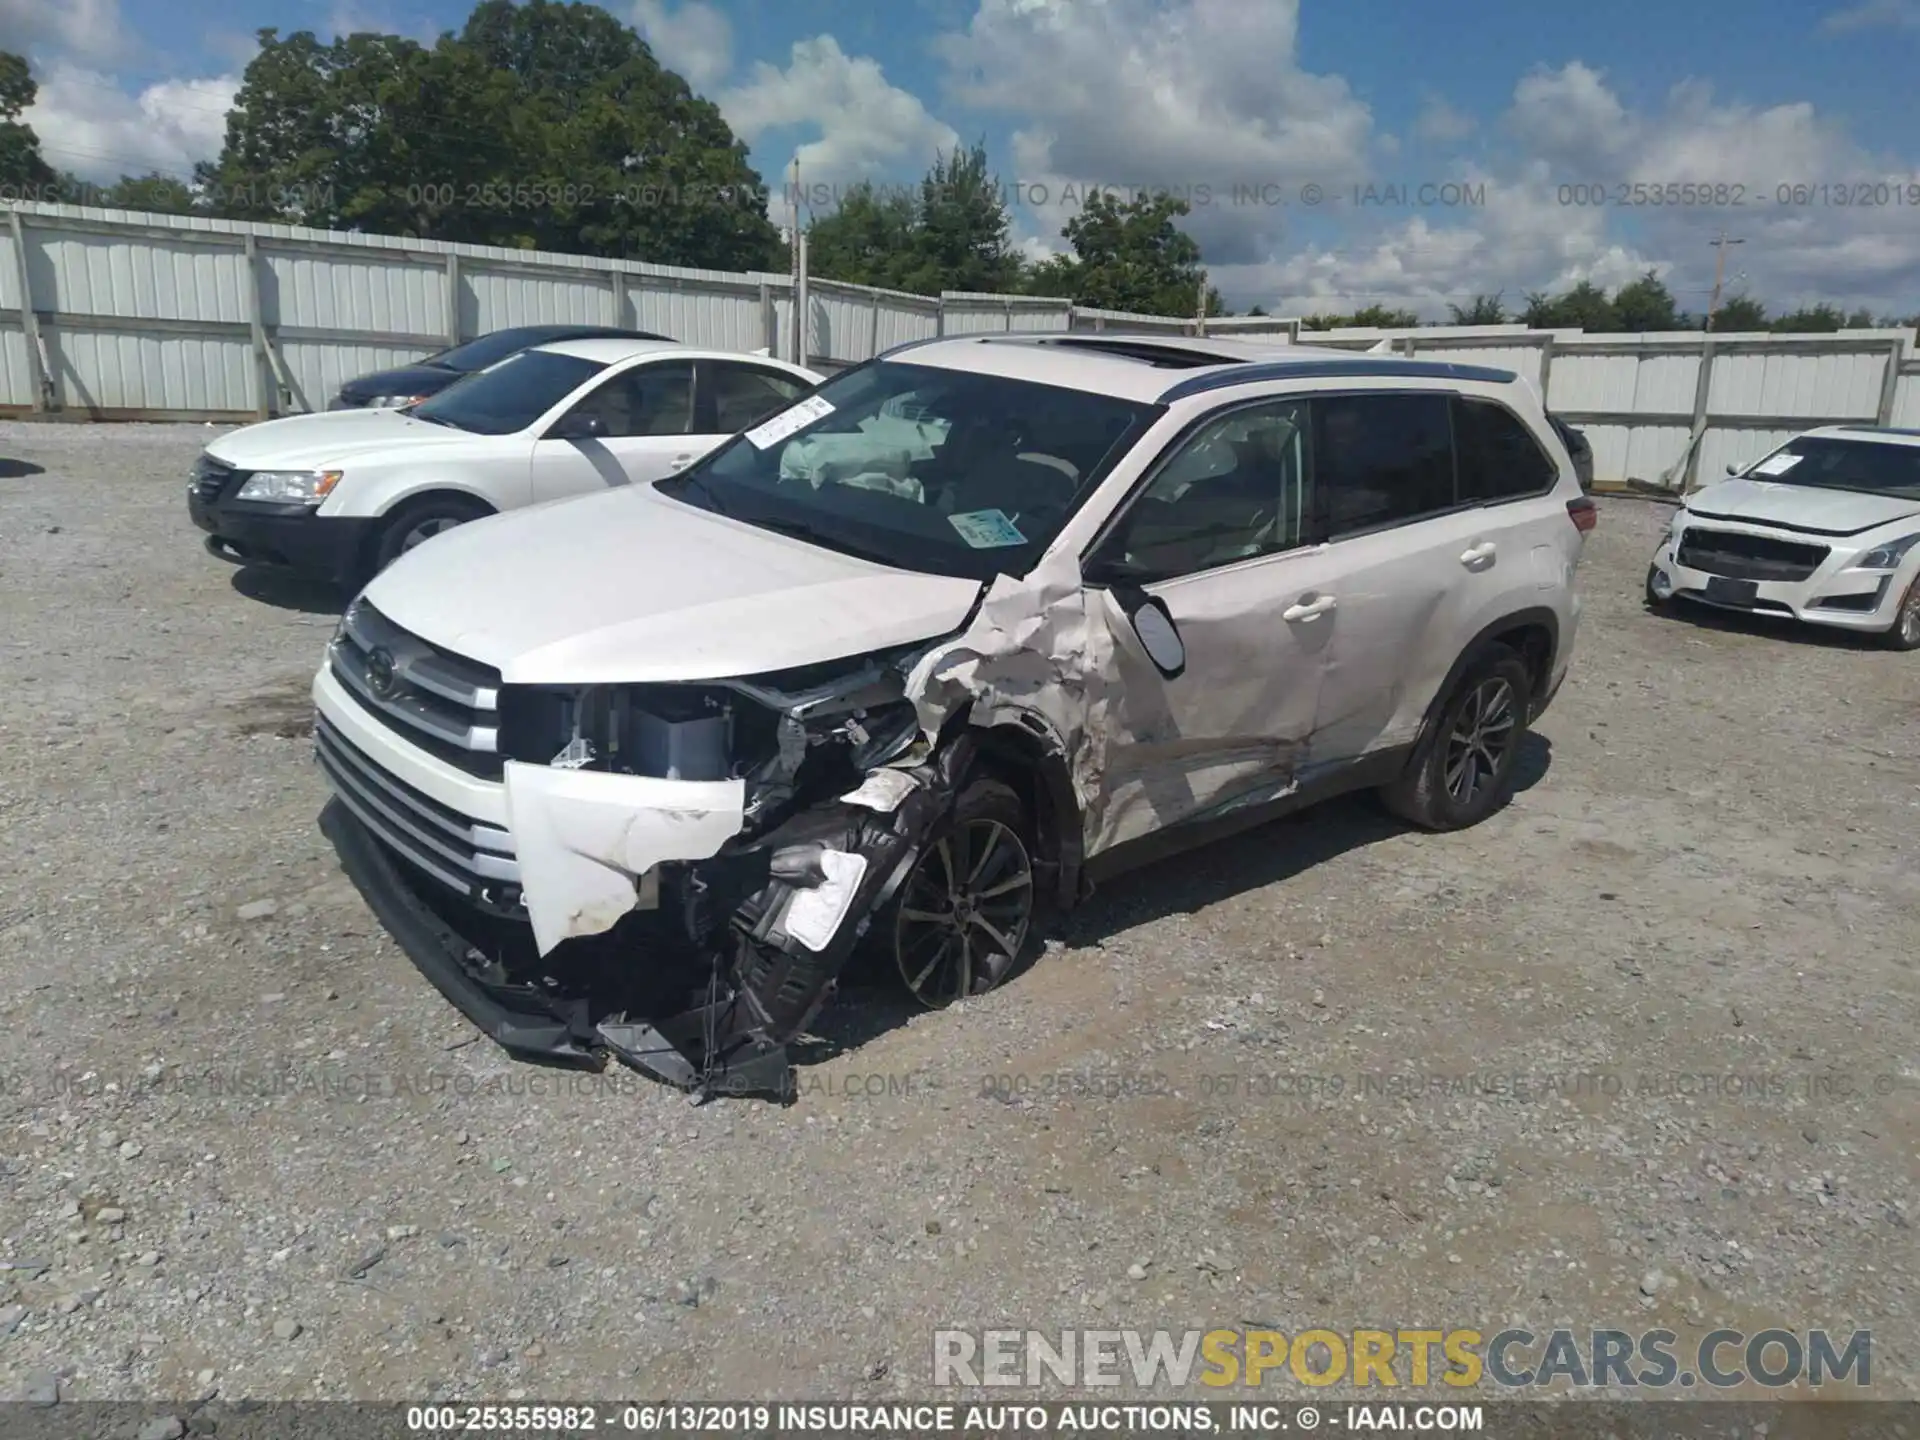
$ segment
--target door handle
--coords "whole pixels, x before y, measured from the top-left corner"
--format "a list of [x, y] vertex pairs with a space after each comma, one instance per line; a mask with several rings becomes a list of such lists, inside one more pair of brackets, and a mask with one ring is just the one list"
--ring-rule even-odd
[[1282, 619], [1291, 622], [1312, 620], [1334, 609], [1336, 604], [1335, 597], [1323, 595], [1310, 601], [1303, 600], [1288, 607], [1282, 612]]
[[1498, 548], [1494, 542], [1489, 541], [1474, 545], [1460, 555], [1460, 563], [1470, 568], [1483, 565], [1494, 560]]
[[694, 460], [696, 456], [690, 453], [675, 456], [671, 462], [671, 469], [678, 470], [683, 468]]

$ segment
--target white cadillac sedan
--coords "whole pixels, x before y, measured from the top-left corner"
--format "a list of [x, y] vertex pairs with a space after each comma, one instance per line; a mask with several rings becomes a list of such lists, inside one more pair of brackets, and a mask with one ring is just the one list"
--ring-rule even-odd
[[1657, 608], [1675, 599], [1881, 635], [1893, 649], [1920, 650], [1920, 431], [1838, 425], [1805, 432], [1743, 471], [1687, 497], [1655, 555], [1646, 579], [1646, 601]]
[[237, 429], [207, 446], [188, 485], [189, 514], [215, 553], [240, 562], [285, 565], [351, 589], [424, 540], [466, 521], [535, 503], [664, 479], [736, 434], [787, 408], [823, 378], [815, 373], [768, 357], [694, 348], [668, 341], [597, 338], [560, 341], [521, 351], [415, 404], [395, 409], [353, 409], [283, 418]]

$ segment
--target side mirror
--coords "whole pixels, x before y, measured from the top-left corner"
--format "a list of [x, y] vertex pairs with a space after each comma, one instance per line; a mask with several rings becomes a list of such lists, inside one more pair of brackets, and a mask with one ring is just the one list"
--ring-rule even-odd
[[1127, 616], [1148, 657], [1166, 679], [1176, 679], [1183, 673], [1186, 660], [1184, 643], [1164, 602], [1135, 587], [1114, 586], [1111, 592]]
[[607, 431], [601, 416], [590, 412], [574, 411], [562, 417], [549, 432], [549, 438], [572, 440], [580, 440], [602, 437]]
[[1730, 462], [1726, 467], [1726, 474], [1729, 476], [1737, 476], [1740, 472], [1740, 468], [1737, 463]]

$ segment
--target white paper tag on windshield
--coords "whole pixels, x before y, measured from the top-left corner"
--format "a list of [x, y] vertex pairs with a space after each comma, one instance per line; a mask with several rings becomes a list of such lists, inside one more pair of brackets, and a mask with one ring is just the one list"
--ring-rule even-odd
[[947, 517], [949, 523], [972, 548], [1000, 548], [1027, 544], [1026, 538], [1003, 511], [996, 509], [985, 509], [971, 512], [956, 513]]
[[746, 438], [758, 449], [764, 449], [792, 435], [809, 424], [833, 412], [834, 406], [819, 396], [810, 396], [758, 426], [745, 432]]
[[824, 950], [845, 920], [856, 890], [867, 869], [867, 860], [863, 855], [827, 850], [820, 855], [820, 864], [825, 877], [817, 887], [795, 891], [781, 924], [786, 933], [817, 953]]
[[1756, 465], [1753, 469], [1752, 474], [1771, 476], [1778, 476], [1786, 473], [1801, 461], [1805, 457], [1795, 454], [1776, 454]]

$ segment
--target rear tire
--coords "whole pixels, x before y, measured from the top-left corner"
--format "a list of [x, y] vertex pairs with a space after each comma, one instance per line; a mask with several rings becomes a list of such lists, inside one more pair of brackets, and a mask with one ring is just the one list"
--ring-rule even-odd
[[1884, 642], [1889, 648], [1899, 651], [1920, 650], [1920, 575], [1908, 588], [1890, 629], [1884, 635]]
[[403, 554], [446, 530], [493, 513], [483, 502], [451, 493], [427, 496], [399, 507], [380, 529], [368, 566], [367, 579], [388, 567]]
[[962, 792], [951, 814], [933, 831], [905, 882], [871, 929], [888, 964], [915, 1001], [934, 1010], [996, 987], [1016, 968], [1032, 930], [1036, 893], [1031, 826], [1021, 799], [1011, 787], [996, 779], [976, 779]]
[[1523, 659], [1506, 644], [1489, 644], [1469, 662], [1422, 738], [1401, 777], [1380, 792], [1387, 809], [1412, 824], [1433, 831], [1449, 831], [1477, 824], [1505, 805], [1513, 794], [1514, 776], [1532, 701], [1532, 679]]

